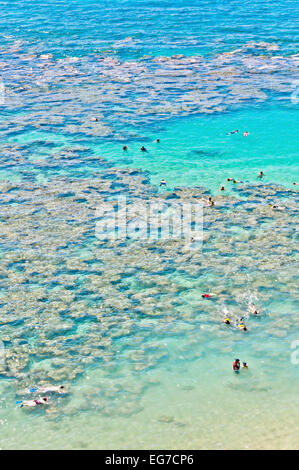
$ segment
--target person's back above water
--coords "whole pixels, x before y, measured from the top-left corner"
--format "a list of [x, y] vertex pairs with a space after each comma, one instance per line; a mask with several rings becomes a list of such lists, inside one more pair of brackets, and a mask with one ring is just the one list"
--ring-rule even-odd
[[48, 404], [48, 398], [46, 397], [40, 397], [40, 398], [32, 400], [22, 401], [21, 402], [19, 407], [35, 407], [35, 406]]
[[65, 392], [65, 387], [62, 385], [58, 385], [60, 386], [45, 386], [40, 388], [39, 387], [37, 391], [40, 393], [56, 392], [61, 393]]
[[258, 315], [259, 312], [258, 311], [256, 307], [254, 306], [256, 305], [250, 304], [248, 307], [249, 312], [254, 315]]
[[36, 386], [30, 388], [19, 393], [39, 393], [43, 394], [45, 393], [52, 392], [65, 393], [65, 387], [62, 385], [45, 385], [40, 387]]

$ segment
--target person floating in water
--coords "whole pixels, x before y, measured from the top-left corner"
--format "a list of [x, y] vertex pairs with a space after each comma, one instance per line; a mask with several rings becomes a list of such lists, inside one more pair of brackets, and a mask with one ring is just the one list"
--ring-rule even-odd
[[257, 177], [261, 179], [264, 177], [262, 176], [265, 176], [263, 172], [264, 171], [260, 171], [260, 172]]
[[249, 135], [249, 132], [247, 131], [245, 131], [243, 135], [245, 137]]
[[240, 361], [239, 359], [235, 359], [234, 363], [233, 364], [233, 371], [237, 374], [239, 373], [240, 367]]
[[160, 139], [158, 137], [156, 140], [156, 143], [160, 143]]
[[143, 152], [147, 152], [147, 149], [143, 146], [139, 149]]
[[242, 367], [242, 369], [248, 369], [248, 366], [246, 362], [243, 362]]
[[123, 151], [127, 151], [128, 149], [128, 148], [125, 144], [123, 147]]
[[243, 322], [242, 319], [236, 324], [238, 325], [236, 325], [239, 330], [242, 331], [247, 331], [247, 328]]
[[284, 207], [277, 205], [269, 204], [270, 207], [275, 210], [285, 210], [285, 207]]
[[227, 182], [228, 180], [229, 182], [234, 181], [234, 178], [227, 178]]
[[237, 130], [234, 130], [227, 133], [227, 135], [231, 135], [239, 132], [238, 128]]
[[[48, 398], [46, 397], [40, 397], [40, 398], [33, 400], [21, 401], [20, 403], [20, 407], [35, 407], [35, 406], [48, 404]], [[18, 401], [17, 403], [19, 403]]]
[[212, 197], [209, 197], [208, 200], [209, 207], [210, 205], [211, 207], [215, 205], [214, 200], [213, 202]]
[[215, 293], [205, 293], [204, 295], [203, 293], [201, 297], [204, 298], [209, 299], [214, 297], [218, 295]]
[[251, 303], [248, 307], [249, 312], [254, 315], [258, 315], [259, 313], [256, 307], [252, 304]]
[[28, 391], [31, 393], [37, 392], [40, 393], [45, 394], [43, 393], [54, 392], [63, 393], [65, 392], [65, 388], [63, 385], [53, 386], [49, 385], [49, 386], [40, 387], [32, 388]]
[[293, 183], [294, 186], [298, 185], [298, 183], [294, 182]]
[[223, 320], [223, 324], [224, 323], [228, 325], [232, 324], [231, 323], [229, 318], [227, 317], [226, 316]]
[[222, 185], [220, 188], [220, 191], [224, 191], [225, 189], [224, 185], [223, 187]]
[[165, 179], [162, 179], [160, 182], [160, 186], [166, 186], [167, 184]]

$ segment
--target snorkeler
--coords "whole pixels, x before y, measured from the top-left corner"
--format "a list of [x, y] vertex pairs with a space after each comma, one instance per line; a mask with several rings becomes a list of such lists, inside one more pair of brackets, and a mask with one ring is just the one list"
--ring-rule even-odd
[[63, 385], [55, 386], [50, 386], [52, 385], [48, 386], [32, 388], [28, 391], [31, 393], [37, 392], [39, 393], [43, 393], [54, 392], [63, 393], [65, 392], [65, 388]]
[[237, 130], [234, 130], [227, 133], [227, 135], [229, 135], [234, 134], [239, 132], [238, 128]]
[[248, 307], [249, 312], [254, 315], [258, 315], [259, 313], [256, 307], [252, 304], [251, 303]]
[[39, 399], [24, 401], [18, 402], [16, 403], [20, 403], [20, 407], [34, 407], [39, 405], [43, 405], [48, 403], [48, 398], [46, 397], [40, 397]]
[[165, 179], [162, 179], [160, 182], [160, 186], [166, 186], [167, 184]]
[[235, 359], [235, 360], [233, 364], [233, 370], [235, 373], [239, 373], [240, 367], [240, 361], [239, 359]]
[[247, 331], [247, 328], [241, 319], [240, 322], [236, 324], [237, 328], [242, 331]]
[[280, 206], [271, 204], [269, 204], [270, 207], [275, 210], [285, 210], [285, 207]]
[[201, 297], [204, 298], [208, 298], [206, 299], [211, 298], [218, 296], [217, 295], [217, 293], [205, 293], [204, 295], [203, 293]]

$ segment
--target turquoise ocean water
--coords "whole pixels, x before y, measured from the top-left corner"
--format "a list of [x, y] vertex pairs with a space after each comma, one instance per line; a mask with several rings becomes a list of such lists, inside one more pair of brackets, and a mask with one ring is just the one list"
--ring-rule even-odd
[[[68, 0], [41, 2], [26, 0], [0, 1], [0, 262], [0, 339], [5, 350], [0, 376], [0, 448], [131, 448], [298, 448], [298, 402], [299, 366], [291, 358], [293, 342], [299, 339], [297, 314], [296, 187], [298, 180], [298, 108], [299, 97], [298, 56], [298, 2], [290, 0], [240, 2], [229, 1]], [[102, 244], [95, 237], [93, 188], [109, 200], [119, 194], [141, 199], [168, 191], [177, 193], [180, 186], [192, 194], [199, 187], [215, 196], [219, 212], [204, 214], [206, 240], [194, 259], [187, 260], [178, 245]], [[21, 391], [31, 386], [64, 383], [67, 395], [51, 396], [48, 408], [28, 410], [17, 408], [16, 401], [30, 397]], [[223, 327], [222, 315], [244, 316], [251, 301], [261, 310], [260, 318], [247, 318], [248, 334]], [[249, 363], [249, 373], [233, 376], [231, 366], [236, 356]], [[279, 203], [288, 209], [281, 212], [271, 212], [268, 203]], [[208, 291], [219, 294], [213, 301], [203, 301], [201, 294]], [[161, 178], [167, 179], [167, 190], [158, 188]], [[141, 169], [142, 173], [122, 174], [129, 169]], [[246, 185], [229, 183], [226, 178], [234, 178]], [[260, 170], [266, 174], [261, 182], [256, 178]]]

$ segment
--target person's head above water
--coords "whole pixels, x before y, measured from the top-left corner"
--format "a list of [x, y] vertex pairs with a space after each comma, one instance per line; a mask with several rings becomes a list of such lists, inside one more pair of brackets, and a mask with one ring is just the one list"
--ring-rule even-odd
[[124, 152], [125, 151], [129, 148], [125, 145], [123, 147]]

